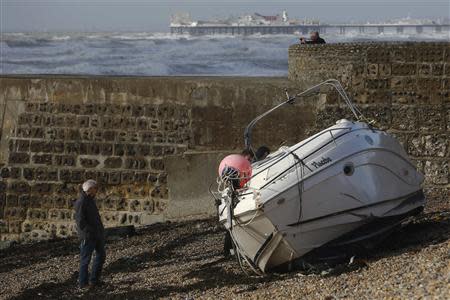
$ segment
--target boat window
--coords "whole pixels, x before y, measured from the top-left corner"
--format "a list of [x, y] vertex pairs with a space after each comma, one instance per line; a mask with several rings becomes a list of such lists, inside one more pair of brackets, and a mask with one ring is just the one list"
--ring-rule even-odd
[[343, 170], [344, 174], [348, 176], [349, 176], [353, 175], [354, 171], [354, 165], [352, 163], [348, 163], [344, 166]]

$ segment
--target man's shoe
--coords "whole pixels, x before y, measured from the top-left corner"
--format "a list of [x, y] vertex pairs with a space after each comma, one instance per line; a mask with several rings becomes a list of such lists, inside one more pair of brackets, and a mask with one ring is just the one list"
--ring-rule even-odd
[[82, 291], [86, 291], [90, 286], [91, 285], [85, 284], [80, 284], [79, 286], [79, 290]]
[[106, 284], [102, 281], [99, 281], [95, 282], [90, 282], [89, 285], [90, 288], [93, 288], [105, 285]]

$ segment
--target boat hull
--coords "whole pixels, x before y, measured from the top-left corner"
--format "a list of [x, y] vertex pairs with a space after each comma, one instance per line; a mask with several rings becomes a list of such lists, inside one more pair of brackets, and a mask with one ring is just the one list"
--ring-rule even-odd
[[[362, 123], [345, 123], [346, 129], [329, 138], [316, 138], [308, 150], [299, 143], [283, 153], [276, 153], [267, 161], [254, 166], [254, 176], [248, 184], [247, 189], [239, 194], [239, 202], [233, 210], [234, 220], [231, 224], [227, 223], [227, 210], [222, 209], [221, 222], [227, 225], [240, 252], [259, 269], [264, 272], [279, 266], [284, 265], [353, 232], [366, 227], [375, 221], [395, 219], [397, 223], [392, 225], [369, 227], [354, 242], [366, 240], [378, 235], [382, 236], [412, 213], [420, 210], [425, 204], [421, 186], [424, 177], [417, 172], [399, 144], [394, 138], [382, 131], [376, 131]], [[342, 127], [342, 121], [337, 127]]]

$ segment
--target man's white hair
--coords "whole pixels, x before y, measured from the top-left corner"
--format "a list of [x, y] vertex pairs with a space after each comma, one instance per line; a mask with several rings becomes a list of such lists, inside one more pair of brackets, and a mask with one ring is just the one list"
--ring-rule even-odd
[[87, 192], [90, 188], [97, 187], [97, 182], [94, 180], [90, 179], [86, 181], [85, 181], [82, 186], [82, 190], [85, 192]]

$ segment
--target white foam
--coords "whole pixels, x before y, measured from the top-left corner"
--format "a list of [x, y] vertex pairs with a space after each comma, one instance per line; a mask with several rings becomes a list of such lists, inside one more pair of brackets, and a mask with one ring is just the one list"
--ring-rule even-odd
[[[205, 36], [192, 36], [163, 33], [136, 32], [132, 33], [113, 32], [109, 33], [3, 33], [1, 44], [3, 55], [3, 61], [1, 72], [5, 74], [28, 74], [32, 73], [73, 74], [145, 75], [231, 75], [254, 76], [283, 76], [287, 74], [287, 48], [298, 41], [298, 35], [266, 35], [238, 36], [223, 35]], [[362, 33], [350, 31], [343, 35], [331, 32], [323, 35], [328, 43], [358, 41], [358, 40], [373, 41], [450, 40], [448, 32], [437, 33], [428, 32], [418, 35], [407, 32], [400, 34], [387, 31], [383, 33]]]
[[63, 41], [71, 39], [71, 36], [67, 35], [63, 35], [65, 36], [54, 36], [50, 38], [51, 40], [58, 41]]

